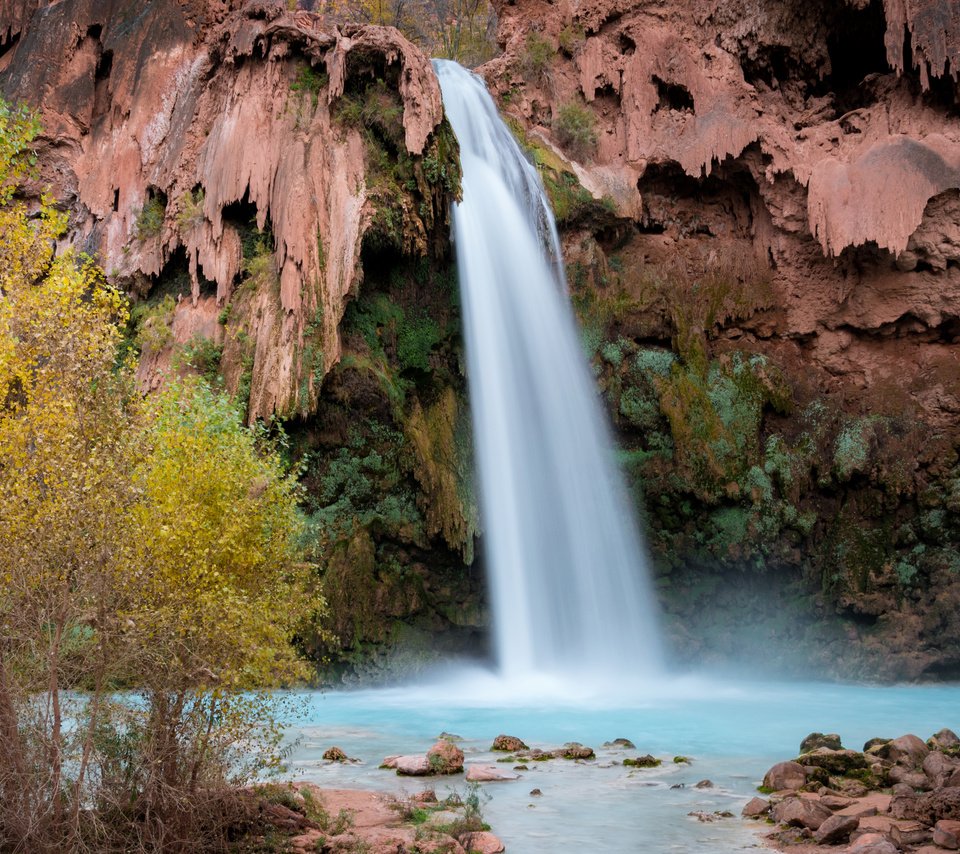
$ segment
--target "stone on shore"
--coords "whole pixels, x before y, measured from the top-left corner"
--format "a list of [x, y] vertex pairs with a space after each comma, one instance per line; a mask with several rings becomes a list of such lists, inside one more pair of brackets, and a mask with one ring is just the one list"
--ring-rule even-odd
[[931, 750], [950, 751], [957, 750], [960, 746], [960, 737], [950, 729], [944, 728], [932, 736], [927, 740], [927, 745]]
[[790, 761], [778, 763], [769, 769], [763, 778], [763, 786], [772, 791], [796, 790], [801, 788], [806, 782], [806, 772], [800, 763]]
[[898, 849], [883, 833], [867, 833], [855, 840], [847, 849], [848, 854], [898, 854]]
[[564, 747], [555, 751], [555, 755], [559, 758], [574, 760], [595, 759], [595, 753], [593, 749], [576, 742], [571, 742], [564, 745]]
[[956, 850], [960, 849], [960, 821], [947, 819], [944, 819], [937, 822], [933, 831], [933, 843], [941, 847], [951, 850]]
[[878, 751], [880, 756], [895, 763], [914, 768], [918, 768], [929, 753], [929, 748], [917, 735], [907, 734], [894, 739], [885, 745]]
[[754, 797], [744, 806], [741, 815], [747, 818], [758, 818], [769, 813], [771, 806], [769, 801], [758, 797]]
[[828, 819], [832, 817], [830, 809], [813, 799], [797, 797], [789, 797], [773, 807], [772, 815], [775, 821], [791, 826], [802, 827], [815, 831]]
[[832, 750], [838, 750], [842, 749], [841, 739], [839, 735], [834, 733], [826, 734], [815, 732], [809, 735], [801, 742], [799, 751], [801, 754], [808, 753], [819, 748], [828, 748]]
[[823, 822], [814, 834], [815, 841], [820, 844], [838, 844], [849, 839], [851, 833], [859, 827], [859, 819], [851, 816], [832, 815]]
[[461, 835], [458, 840], [465, 850], [474, 854], [498, 854], [505, 851], [505, 847], [502, 841], [492, 833], [487, 831], [479, 831], [463, 834]]

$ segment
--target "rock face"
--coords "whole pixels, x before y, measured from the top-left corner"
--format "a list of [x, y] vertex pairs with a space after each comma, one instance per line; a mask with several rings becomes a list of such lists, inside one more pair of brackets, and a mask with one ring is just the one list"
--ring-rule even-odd
[[[356, 80], [376, 72], [394, 81], [402, 115], [404, 153], [419, 159], [431, 152], [443, 117], [439, 89], [427, 59], [395, 30], [369, 27], [345, 34], [324, 32], [318, 15], [285, 12], [279, 3], [160, 0], [145, 9], [131, 1], [4, 2], [0, 5], [0, 19], [10, 28], [0, 38], [13, 44], [0, 61], [0, 89], [7, 99], [39, 106], [44, 127], [43, 174], [72, 213], [69, 242], [100, 257], [111, 278], [132, 288], [177, 267], [187, 273], [173, 325], [174, 338], [188, 334], [191, 316], [215, 300], [214, 316], [230, 307], [229, 321], [211, 331], [223, 351], [222, 371], [231, 390], [249, 383], [249, 417], [307, 414], [315, 410], [322, 380], [341, 355], [339, 326], [347, 298], [359, 286], [361, 245], [376, 213], [361, 129], [338, 120], [337, 107]], [[426, 207], [418, 223], [406, 222], [402, 239], [423, 252], [435, 218], [445, 220], [446, 203], [424, 182]], [[255, 269], [254, 287], [236, 292], [242, 275]], [[148, 359], [141, 377], [150, 385]]]
[[[499, 0], [499, 38], [505, 54], [484, 66], [482, 72], [533, 149], [561, 221], [571, 287], [591, 344], [601, 387], [625, 449], [634, 455], [627, 472], [648, 496], [648, 518], [677, 642], [693, 657], [750, 653], [759, 623], [771, 637], [792, 633], [776, 664], [902, 678], [951, 674], [960, 664], [960, 580], [955, 563], [958, 460], [960, 397], [960, 119], [952, 70], [960, 45], [960, 9], [948, 0], [812, 2], [593, 0], [581, 3]], [[810, 582], [808, 608], [780, 596], [784, 585]], [[752, 561], [765, 568], [740, 585], [736, 575]], [[705, 638], [722, 607], [736, 616]], [[710, 595], [692, 593], [710, 575]], [[730, 630], [749, 622], [749, 637]]]

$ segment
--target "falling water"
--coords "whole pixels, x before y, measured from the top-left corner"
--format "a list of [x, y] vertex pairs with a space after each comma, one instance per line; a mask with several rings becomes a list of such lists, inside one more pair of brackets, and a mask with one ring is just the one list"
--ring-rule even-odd
[[645, 552], [623, 481], [612, 460], [612, 444], [568, 303], [556, 227], [538, 177], [503, 122], [481, 80], [457, 64], [438, 60], [435, 64], [448, 117], [460, 143], [463, 172], [463, 201], [453, 207], [454, 240], [459, 272], [472, 411], [498, 659], [505, 676], [525, 678], [537, 673], [615, 679], [657, 671], [661, 659]]

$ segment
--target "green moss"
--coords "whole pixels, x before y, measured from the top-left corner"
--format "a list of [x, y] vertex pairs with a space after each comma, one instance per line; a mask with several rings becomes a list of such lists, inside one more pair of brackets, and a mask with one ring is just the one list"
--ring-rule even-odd
[[866, 419], [857, 419], [845, 424], [837, 438], [834, 448], [834, 472], [841, 482], [849, 480], [855, 473], [862, 473], [865, 469], [869, 456], [870, 421]]
[[221, 379], [219, 370], [223, 351], [223, 346], [206, 337], [196, 335], [184, 346], [180, 354], [183, 363], [195, 370], [212, 385], [219, 383]]
[[133, 340], [138, 352], [156, 353], [173, 343], [172, 325], [176, 304], [174, 298], [169, 294], [157, 301], [149, 301], [135, 305], [131, 310], [130, 323], [133, 330]]

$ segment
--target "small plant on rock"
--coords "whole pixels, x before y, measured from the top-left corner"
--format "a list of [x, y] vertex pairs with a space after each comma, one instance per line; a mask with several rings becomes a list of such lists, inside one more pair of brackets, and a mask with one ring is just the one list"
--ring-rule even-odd
[[553, 121], [553, 129], [555, 137], [562, 147], [575, 157], [583, 157], [592, 153], [596, 146], [597, 140], [594, 115], [587, 107], [573, 101], [560, 106]]

